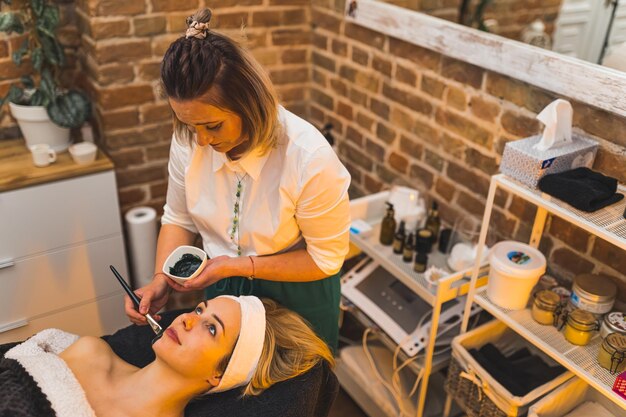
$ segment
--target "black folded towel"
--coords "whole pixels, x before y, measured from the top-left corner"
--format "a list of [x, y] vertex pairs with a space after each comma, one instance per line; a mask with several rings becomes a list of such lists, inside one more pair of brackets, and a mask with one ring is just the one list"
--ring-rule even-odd
[[538, 185], [540, 190], [565, 202], [580, 210], [588, 212], [593, 212], [622, 200], [624, 198], [623, 194], [616, 193], [617, 187], [617, 180], [594, 171], [588, 168], [583, 167], [556, 174], [547, 175], [540, 179]]

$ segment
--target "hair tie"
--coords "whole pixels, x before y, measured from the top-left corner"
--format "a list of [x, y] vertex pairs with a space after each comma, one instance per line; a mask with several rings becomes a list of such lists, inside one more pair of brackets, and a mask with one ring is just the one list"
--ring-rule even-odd
[[194, 20], [190, 23], [185, 35], [187, 38], [194, 37], [198, 39], [205, 39], [209, 30], [209, 24], [204, 22], [199, 22]]

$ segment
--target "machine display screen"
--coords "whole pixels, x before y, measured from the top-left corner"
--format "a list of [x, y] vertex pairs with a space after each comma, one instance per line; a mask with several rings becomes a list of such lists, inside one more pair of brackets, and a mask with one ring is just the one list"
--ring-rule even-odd
[[399, 280], [395, 280], [391, 283], [390, 287], [393, 291], [405, 301], [410, 304], [419, 297], [409, 288]]

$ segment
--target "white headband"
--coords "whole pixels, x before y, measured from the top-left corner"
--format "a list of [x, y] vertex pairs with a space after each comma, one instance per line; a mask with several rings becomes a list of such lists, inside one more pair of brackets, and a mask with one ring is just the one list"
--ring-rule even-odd
[[237, 297], [228, 295], [224, 295], [216, 298], [228, 298], [237, 301], [241, 309], [241, 326], [238, 339], [235, 345], [229, 362], [221, 378], [220, 383], [209, 391], [211, 393], [222, 392], [247, 384], [252, 378], [256, 370], [262, 351], [265, 338], [266, 318], [265, 309], [260, 299], [255, 296], [241, 296]]

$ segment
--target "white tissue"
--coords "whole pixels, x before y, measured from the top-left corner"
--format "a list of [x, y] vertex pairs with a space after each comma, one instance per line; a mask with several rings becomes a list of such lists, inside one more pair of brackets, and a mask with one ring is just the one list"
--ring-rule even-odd
[[571, 136], [572, 126], [573, 110], [571, 105], [568, 101], [561, 99], [557, 99], [544, 108], [536, 117], [540, 121], [545, 125], [544, 131], [540, 140], [533, 148], [542, 151], [561, 146], [572, 142]]

